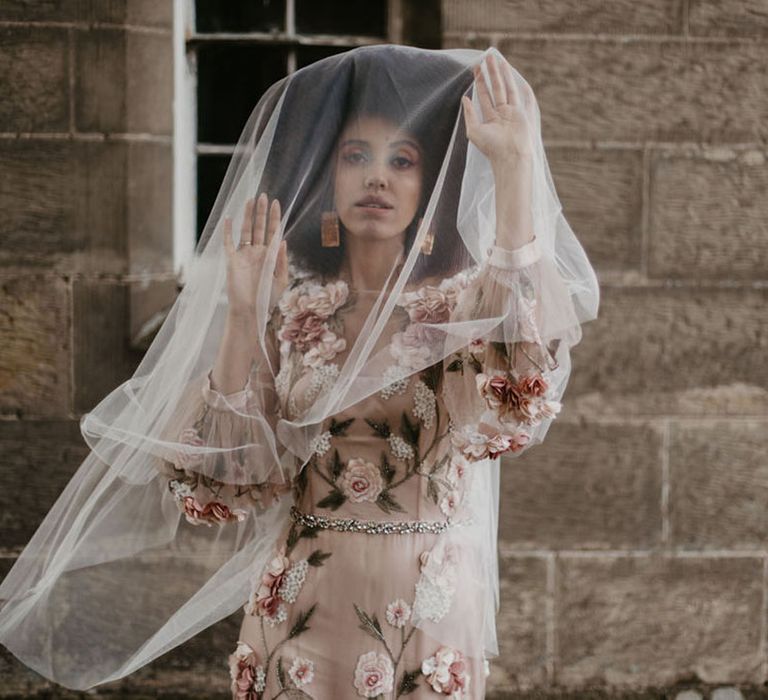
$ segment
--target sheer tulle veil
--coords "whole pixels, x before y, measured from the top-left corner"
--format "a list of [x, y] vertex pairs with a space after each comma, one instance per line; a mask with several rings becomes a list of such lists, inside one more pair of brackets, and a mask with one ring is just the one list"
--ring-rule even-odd
[[[81, 418], [81, 429], [90, 451], [0, 586], [0, 641], [23, 662], [47, 678], [73, 689], [86, 689], [128, 675], [244, 605], [253, 569], [265, 564], [289, 516], [291, 484], [306, 463], [324, 420], [398, 380], [437, 365], [479, 336], [502, 344], [526, 339], [518, 305], [501, 305], [499, 314], [427, 321], [418, 327], [419, 351], [394, 357], [391, 319], [403, 310], [397, 303], [408, 286], [428, 279], [432, 285], [466, 271], [468, 281], [493, 252], [496, 225], [494, 177], [487, 159], [467, 139], [460, 98], [466, 94], [478, 105], [472, 69], [491, 54], [504, 61], [496, 49], [436, 51], [384, 44], [356, 49], [318, 61], [275, 83], [261, 98], [245, 124], [188, 271], [186, 284], [134, 375]], [[311, 407], [299, 417], [274, 412], [270, 402], [284, 380], [279, 353], [270, 348], [270, 327], [277, 308], [271, 287], [281, 241], [286, 241], [293, 285], [310, 269], [333, 278], [344, 252], [344, 243], [332, 249], [320, 246], [321, 215], [333, 207], [334, 154], [340, 132], [353, 118], [374, 113], [398, 125], [418, 142], [424, 155], [424, 177], [417, 214], [407, 228], [403, 258], [393, 261], [388, 280], [372, 303], [343, 365]], [[271, 242], [254, 306], [255, 342], [267, 360], [251, 374], [248, 403], [232, 406], [242, 422], [219, 436], [216, 426], [200, 425], [201, 441], [184, 439], [184, 420], [199, 399], [216, 356], [228, 311], [223, 221], [232, 218], [236, 236], [249, 198], [262, 190], [281, 201], [281, 229]], [[543, 264], [535, 281], [548, 313], [538, 319], [538, 334], [556, 352], [557, 366], [552, 375], [554, 396], [562, 396], [571, 371], [569, 349], [581, 339], [581, 324], [597, 317], [599, 294], [595, 273], [564, 215], [545, 156], [538, 105], [524, 78], [511, 67], [515, 90], [526, 105], [533, 153], [532, 221]], [[474, 553], [478, 613], [484, 621], [480, 643], [490, 656], [498, 654], [495, 621], [499, 600], [497, 550], [500, 459], [480, 460], [473, 465], [472, 524], [451, 535]], [[237, 496], [218, 523], [190, 524], [166, 478], [169, 462], [225, 485]], [[463, 387], [454, 386], [448, 401], [460, 419]], [[543, 440], [551, 420], [538, 424], [525, 450]], [[440, 628], [425, 619], [422, 629], [440, 638]], [[426, 236], [434, 238], [431, 254], [421, 253]], [[562, 289], [562, 303], [547, 299]]]

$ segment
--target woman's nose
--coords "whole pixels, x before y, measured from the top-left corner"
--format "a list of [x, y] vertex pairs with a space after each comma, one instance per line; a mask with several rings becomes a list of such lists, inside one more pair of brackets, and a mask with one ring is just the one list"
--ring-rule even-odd
[[387, 183], [386, 175], [384, 171], [384, 167], [378, 162], [372, 162], [366, 170], [364, 184], [366, 189], [371, 188], [379, 189], [385, 187]]
[[378, 189], [383, 188], [386, 184], [385, 178], [379, 174], [370, 173], [365, 176], [365, 188], [374, 188]]

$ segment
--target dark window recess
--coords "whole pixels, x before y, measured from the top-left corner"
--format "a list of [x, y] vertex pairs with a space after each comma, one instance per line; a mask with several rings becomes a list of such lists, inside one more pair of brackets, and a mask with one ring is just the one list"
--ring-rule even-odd
[[319, 0], [296, 0], [296, 31], [301, 34], [323, 34], [376, 36], [385, 37], [387, 33], [387, 0], [368, 0], [360, 2]]
[[285, 76], [287, 65], [287, 49], [268, 46], [212, 45], [198, 48], [198, 142], [213, 144], [236, 144], [246, 122], [259, 99], [269, 86]]
[[227, 170], [231, 157], [227, 155], [215, 155], [199, 154], [197, 161], [197, 223], [196, 242], [200, 239], [204, 226], [212, 209]]
[[196, 0], [196, 30], [201, 33], [230, 32], [271, 32], [284, 30], [285, 6], [285, 0]]

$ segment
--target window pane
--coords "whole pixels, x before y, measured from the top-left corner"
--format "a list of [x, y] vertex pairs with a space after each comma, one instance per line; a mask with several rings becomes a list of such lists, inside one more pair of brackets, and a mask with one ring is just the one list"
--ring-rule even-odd
[[211, 32], [238, 32], [257, 31], [261, 32], [280, 31], [284, 30], [285, 0], [196, 0], [196, 29], [198, 33]]
[[296, 0], [296, 25], [298, 33], [319, 34], [365, 35], [385, 37], [387, 32], [387, 0], [368, 0], [364, 2], [350, 2], [342, 0]]
[[287, 49], [270, 46], [246, 46], [236, 45], [223, 45], [199, 46], [198, 54], [198, 141], [202, 143], [236, 144], [247, 119], [261, 96], [271, 84], [285, 76], [287, 68]]
[[229, 155], [204, 155], [198, 155], [197, 166], [197, 224], [196, 241], [198, 241], [216, 198], [231, 158]]

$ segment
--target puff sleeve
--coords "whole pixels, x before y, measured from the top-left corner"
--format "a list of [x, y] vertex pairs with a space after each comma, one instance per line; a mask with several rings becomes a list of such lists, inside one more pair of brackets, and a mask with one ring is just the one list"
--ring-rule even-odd
[[244, 521], [252, 509], [262, 511], [270, 507], [292, 488], [290, 470], [284, 467], [290, 457], [275, 438], [276, 425], [282, 413], [273, 375], [279, 361], [278, 342], [276, 336], [279, 313], [276, 309], [268, 322], [265, 342], [268, 358], [258, 352], [245, 386], [235, 393], [223, 394], [212, 385], [210, 370], [190, 384], [188, 392], [171, 424], [169, 439], [176, 447], [159, 465], [159, 470], [178, 507], [189, 523], [210, 525]]
[[452, 441], [467, 459], [477, 460], [504, 454], [516, 456], [543, 440], [552, 421], [562, 409], [561, 401], [570, 373], [569, 349], [581, 340], [581, 327], [567, 286], [553, 261], [543, 256], [535, 238], [521, 247], [509, 250], [493, 246], [485, 262], [460, 293], [451, 315], [451, 322], [491, 321], [494, 327], [444, 359], [443, 394], [452, 421]]

